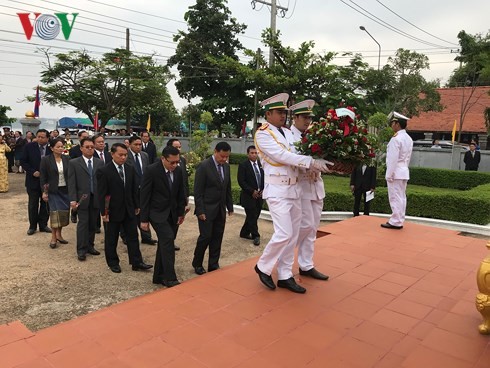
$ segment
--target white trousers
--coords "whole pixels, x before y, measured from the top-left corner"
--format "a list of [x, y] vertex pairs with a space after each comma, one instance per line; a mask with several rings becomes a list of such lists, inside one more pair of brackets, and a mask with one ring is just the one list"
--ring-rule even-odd
[[314, 252], [314, 244], [316, 240], [316, 235], [319, 224], [320, 224], [321, 212], [323, 208], [323, 200], [316, 200], [302, 199], [301, 201], [302, 213], [300, 229], [298, 240], [298, 260], [299, 268], [304, 271], [307, 271], [314, 268], [313, 258]]
[[267, 202], [273, 222], [274, 232], [269, 242], [266, 246], [257, 264], [258, 268], [266, 274], [271, 275], [274, 266], [277, 262], [278, 280], [285, 280], [293, 277], [292, 267], [294, 262], [294, 250], [297, 242], [301, 220], [301, 199], [272, 198], [268, 198]]
[[398, 226], [403, 226], [405, 220], [406, 204], [407, 203], [406, 196], [406, 189], [408, 180], [395, 179], [391, 182], [387, 181], [388, 193], [389, 200], [390, 206], [392, 210], [392, 215], [388, 221], [391, 225]]

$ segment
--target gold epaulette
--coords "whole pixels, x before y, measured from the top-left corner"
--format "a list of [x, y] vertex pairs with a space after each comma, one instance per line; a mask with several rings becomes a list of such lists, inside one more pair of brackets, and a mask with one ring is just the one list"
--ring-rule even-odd
[[393, 137], [396, 137], [398, 133], [397, 131], [396, 133], [394, 133]]
[[261, 125], [258, 129], [260, 130], [264, 130], [268, 128], [269, 127], [269, 123], [265, 123]]

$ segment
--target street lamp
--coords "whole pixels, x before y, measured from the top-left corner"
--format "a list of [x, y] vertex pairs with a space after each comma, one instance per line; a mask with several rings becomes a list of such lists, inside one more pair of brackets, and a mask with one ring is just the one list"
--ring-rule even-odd
[[378, 57], [378, 72], [380, 69], [380, 62], [381, 50], [381, 46], [377, 40], [370, 34], [364, 26], [359, 26], [360, 30], [364, 31], [375, 41], [378, 46], [379, 50]]

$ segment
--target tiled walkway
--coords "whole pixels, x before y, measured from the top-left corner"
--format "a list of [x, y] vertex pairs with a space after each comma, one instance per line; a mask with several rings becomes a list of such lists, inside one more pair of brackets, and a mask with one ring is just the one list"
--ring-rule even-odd
[[383, 220], [370, 217], [361, 217], [325, 226], [322, 230], [331, 233], [317, 240], [316, 267], [332, 277], [326, 282], [296, 277], [308, 290], [306, 294], [298, 295], [282, 289], [268, 291], [261, 285], [253, 269], [255, 258], [188, 281], [172, 289], [164, 289], [34, 333], [29, 332], [19, 321], [0, 326], [0, 367], [65, 368], [97, 367], [101, 368], [218, 367], [282, 367], [339, 367], [490, 368], [490, 336], [480, 336], [476, 328], [482, 320], [473, 303], [477, 292], [475, 272], [487, 253], [485, 240], [459, 236], [456, 232], [407, 223], [402, 231], [381, 229], [379, 225]]

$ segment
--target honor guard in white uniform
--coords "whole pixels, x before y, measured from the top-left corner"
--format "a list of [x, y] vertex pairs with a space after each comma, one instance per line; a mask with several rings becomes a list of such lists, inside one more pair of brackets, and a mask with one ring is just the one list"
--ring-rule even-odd
[[294, 137], [289, 129], [283, 128], [287, 117], [287, 101], [290, 95], [282, 93], [260, 102], [265, 110], [265, 115], [267, 122], [258, 129], [255, 135], [255, 144], [260, 156], [264, 171], [264, 186], [263, 197], [267, 202], [273, 220], [274, 232], [255, 268], [261, 282], [270, 289], [275, 289], [276, 286], [271, 276], [272, 270], [277, 262], [278, 286], [297, 293], [304, 293], [306, 289], [297, 284], [293, 276], [292, 268], [294, 260], [294, 249], [297, 243], [301, 219], [301, 190], [298, 184], [299, 168], [310, 168], [315, 172], [328, 171], [325, 160], [316, 160], [311, 157], [297, 154], [294, 144]]
[[385, 177], [387, 182], [389, 200], [392, 214], [387, 223], [380, 225], [384, 228], [393, 229], [402, 229], [404, 224], [406, 208], [406, 189], [409, 178], [409, 164], [411, 157], [413, 145], [413, 141], [407, 133], [405, 129], [407, 125], [408, 118], [396, 112], [392, 112], [389, 116], [390, 125], [395, 133], [388, 143], [386, 158], [386, 173]]
[[[325, 195], [324, 183], [320, 173], [313, 173], [300, 167], [299, 171], [298, 184], [301, 191], [301, 207], [302, 211], [301, 222], [297, 245], [298, 247], [298, 257], [299, 271], [300, 275], [307, 276], [321, 280], [328, 280], [328, 276], [323, 274], [316, 269], [313, 262], [314, 248], [317, 229], [320, 223], [321, 214], [323, 207], [323, 202]], [[306, 130], [311, 123], [313, 114], [312, 110], [316, 102], [310, 99], [298, 103], [289, 107], [293, 116], [294, 123], [291, 127], [291, 132], [296, 143], [301, 140]]]

